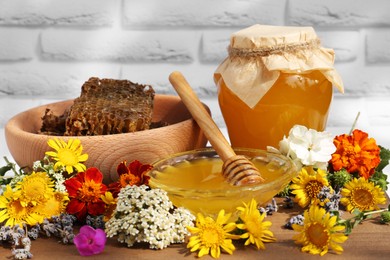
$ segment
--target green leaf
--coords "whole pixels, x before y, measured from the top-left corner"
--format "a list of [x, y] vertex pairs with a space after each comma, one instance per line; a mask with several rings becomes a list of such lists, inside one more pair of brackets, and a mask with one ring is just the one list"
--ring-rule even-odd
[[7, 172], [13, 168], [12, 165], [9, 164], [0, 168], [0, 176], [4, 176], [6, 172]]
[[380, 155], [381, 161], [379, 165], [378, 165], [376, 169], [377, 171], [381, 171], [389, 164], [390, 158], [390, 150], [383, 147], [379, 145], [380, 149]]
[[346, 221], [344, 225], [345, 227], [345, 232], [344, 230], [345, 235], [350, 235], [352, 232], [353, 227], [351, 221]]
[[389, 182], [387, 180], [388, 176], [381, 171], [375, 171], [375, 172], [369, 179], [369, 181], [373, 182], [375, 186], [379, 186], [383, 191], [386, 191], [388, 187]]
[[340, 213], [338, 210], [332, 210], [328, 212], [331, 214], [332, 214], [337, 217], [338, 220], [341, 220]]

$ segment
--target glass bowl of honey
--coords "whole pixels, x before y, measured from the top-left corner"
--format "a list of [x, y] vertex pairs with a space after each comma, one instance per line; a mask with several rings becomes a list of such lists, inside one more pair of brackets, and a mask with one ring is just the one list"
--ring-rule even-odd
[[211, 216], [216, 216], [222, 208], [228, 213], [235, 213], [237, 207], [250, 202], [252, 198], [256, 200], [260, 206], [267, 204], [273, 197], [285, 188], [297, 173], [297, 169], [294, 163], [288, 158], [282, 155], [268, 152], [263, 150], [244, 148], [235, 148], [236, 155], [237, 154], [246, 156], [258, 169], [265, 181], [264, 183], [244, 186], [234, 186], [228, 183], [224, 178], [222, 174], [222, 166], [223, 162], [213, 148], [202, 148], [199, 149], [176, 154], [164, 159], [158, 161], [153, 164], [153, 169], [148, 173], [150, 177], [149, 184], [151, 188], [159, 188], [166, 191], [174, 206], [187, 208], [194, 214], [200, 213]]

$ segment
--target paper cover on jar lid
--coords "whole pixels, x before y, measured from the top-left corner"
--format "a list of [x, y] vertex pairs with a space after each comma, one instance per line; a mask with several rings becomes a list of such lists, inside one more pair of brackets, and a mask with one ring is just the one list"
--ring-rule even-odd
[[229, 56], [220, 64], [215, 73], [220, 74], [228, 87], [234, 93], [252, 109], [272, 86], [278, 78], [281, 72], [290, 73], [301, 73], [306, 71], [317, 70], [321, 72], [340, 92], [344, 92], [342, 79], [333, 66], [334, 62], [334, 50], [321, 47], [320, 41], [312, 27], [289, 27], [262, 25], [257, 24], [232, 34], [230, 39]]

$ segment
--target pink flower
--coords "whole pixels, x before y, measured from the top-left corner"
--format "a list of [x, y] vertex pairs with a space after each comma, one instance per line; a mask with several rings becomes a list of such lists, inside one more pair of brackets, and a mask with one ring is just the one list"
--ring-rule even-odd
[[75, 243], [77, 249], [82, 256], [88, 256], [98, 254], [102, 252], [103, 252], [107, 238], [105, 232], [101, 229], [96, 229], [96, 230], [90, 226], [86, 225], [85, 225], [80, 228], [80, 230], [79, 234], [74, 237], [74, 245]]

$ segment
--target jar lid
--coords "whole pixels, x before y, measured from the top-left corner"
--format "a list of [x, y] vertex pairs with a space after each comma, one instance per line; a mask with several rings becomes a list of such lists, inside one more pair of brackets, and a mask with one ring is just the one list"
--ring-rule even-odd
[[320, 41], [312, 27], [293, 27], [264, 25], [256, 24], [232, 34], [230, 39], [229, 56], [218, 67], [214, 74], [220, 74], [228, 87], [238, 97], [252, 109], [268, 91], [279, 77], [281, 73], [303, 73], [316, 70], [323, 74], [327, 80], [331, 82], [340, 92], [344, 92], [342, 79], [333, 66], [335, 54], [332, 49], [323, 48], [320, 44]]
[[311, 27], [302, 27], [278, 26], [264, 25], [256, 24], [232, 34], [231, 37], [230, 46], [231, 48], [250, 49], [254, 49], [275, 48], [278, 46], [293, 45], [310, 44], [314, 42], [320, 42], [313, 28]]

